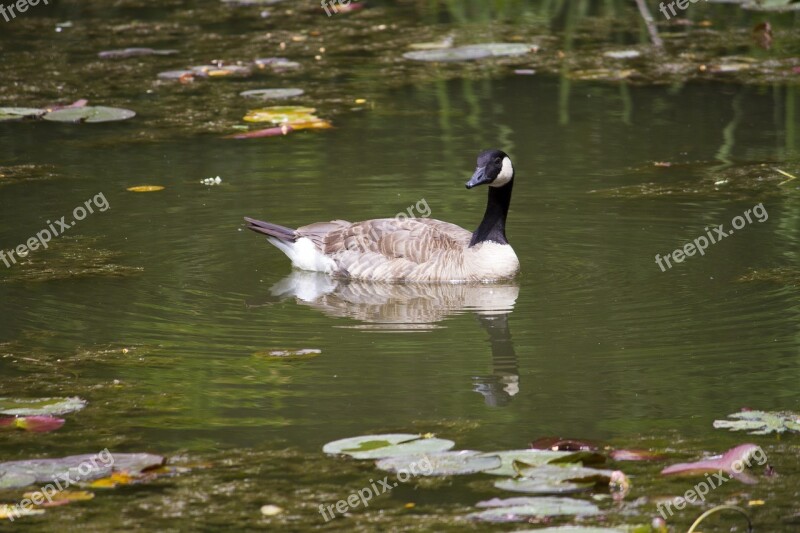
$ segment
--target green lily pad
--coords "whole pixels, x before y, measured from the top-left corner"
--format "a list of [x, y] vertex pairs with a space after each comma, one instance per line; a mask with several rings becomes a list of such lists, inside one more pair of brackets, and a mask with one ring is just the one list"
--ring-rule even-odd
[[411, 60], [429, 62], [452, 62], [469, 61], [495, 57], [505, 57], [525, 55], [533, 50], [535, 46], [526, 44], [514, 43], [485, 43], [458, 47], [454, 48], [417, 50], [404, 53], [403, 57]]
[[136, 453], [130, 454], [116, 453], [112, 454], [105, 450], [99, 454], [93, 455], [88, 454], [52, 459], [39, 459], [15, 461], [0, 463], [0, 489], [19, 488], [38, 483], [49, 483], [59, 479], [65, 480], [66, 475], [73, 481], [89, 481], [109, 476], [112, 472], [124, 472], [130, 475], [136, 475], [148, 469], [162, 465], [166, 461], [163, 457], [145, 453]]
[[421, 435], [409, 434], [384, 434], [382, 435], [371, 435], [338, 440], [327, 444], [323, 448], [323, 452], [330, 454], [345, 454], [357, 459], [380, 459], [392, 457], [430, 453], [449, 450], [456, 444], [452, 441], [434, 438], [425, 438]]
[[27, 118], [37, 118], [45, 114], [47, 110], [36, 108], [14, 107], [0, 107], [0, 121], [6, 121], [21, 120]]
[[498, 468], [501, 464], [500, 457], [473, 451], [452, 451], [409, 456], [393, 457], [377, 461], [376, 466], [380, 469], [392, 472], [412, 472], [417, 475], [434, 476], [443, 476], [472, 474]]
[[609, 470], [602, 470], [573, 465], [558, 466], [554, 465], [542, 465], [520, 469], [521, 478], [502, 480], [495, 482], [494, 486], [499, 489], [536, 494], [561, 494], [585, 491], [590, 489], [597, 485], [609, 485], [618, 481], [625, 476], [620, 473]]
[[0, 398], [0, 414], [19, 416], [51, 416], [68, 414], [83, 409], [87, 404], [86, 400], [76, 397], [70, 397], [66, 398], [15, 399], [11, 398]]
[[86, 106], [74, 108], [66, 108], [50, 112], [44, 115], [43, 118], [49, 121], [78, 123], [79, 122], [95, 123], [126, 120], [136, 116], [135, 112], [127, 109], [102, 106]]
[[514, 522], [536, 517], [569, 516], [591, 516], [600, 514], [599, 507], [589, 502], [572, 498], [550, 497], [521, 497], [506, 499], [494, 499], [478, 503], [477, 507], [487, 507], [487, 510], [467, 515], [471, 519], [490, 522]]
[[712, 423], [714, 428], [723, 429], [729, 429], [732, 431], [747, 431], [751, 434], [763, 435], [771, 433], [783, 433], [787, 431], [800, 432], [800, 415], [788, 412], [741, 411], [727, 416], [736, 419], [732, 421], [726, 420], [716, 420]]
[[484, 472], [489, 474], [512, 477], [518, 475], [519, 469], [528, 466], [538, 466], [554, 462], [566, 462], [577, 463], [582, 462], [582, 453], [556, 451], [529, 449], [523, 449], [519, 450], [513, 450], [493, 452], [489, 452], [484, 455], [499, 456], [502, 462], [501, 467]]
[[240, 95], [245, 97], [262, 99], [266, 100], [273, 99], [282, 99], [295, 97], [303, 95], [304, 93], [303, 89], [293, 88], [287, 88], [285, 89], [263, 89], [249, 90], [241, 92]]

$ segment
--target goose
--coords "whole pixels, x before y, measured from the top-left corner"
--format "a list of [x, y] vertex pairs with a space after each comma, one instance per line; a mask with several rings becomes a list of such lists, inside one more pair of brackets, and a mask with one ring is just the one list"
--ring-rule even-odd
[[467, 190], [485, 183], [489, 188], [487, 206], [482, 221], [475, 231], [471, 232], [454, 224], [429, 218], [393, 218], [375, 219], [352, 223], [344, 220], [315, 223], [294, 229], [246, 217], [246, 228], [267, 236], [270, 243], [282, 251], [297, 269], [326, 273], [331, 276], [366, 281], [425, 283], [447, 283], [492, 282], [513, 278], [519, 270], [519, 261], [505, 235], [505, 225], [511, 197], [515, 172], [509, 156], [500, 149], [482, 151], [477, 158], [477, 168], [466, 186]]

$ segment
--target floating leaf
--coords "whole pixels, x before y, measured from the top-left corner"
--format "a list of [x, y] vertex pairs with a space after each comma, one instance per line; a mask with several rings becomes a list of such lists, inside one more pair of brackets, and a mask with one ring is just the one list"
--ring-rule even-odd
[[265, 108], [250, 110], [243, 119], [248, 122], [271, 122], [277, 124], [295, 122], [313, 121], [317, 118], [313, 115], [317, 109], [308, 107], [296, 106], [274, 106]]
[[254, 64], [257, 68], [262, 69], [270, 68], [275, 71], [290, 70], [299, 68], [301, 66], [299, 63], [291, 61], [286, 58], [278, 57], [273, 57], [269, 58], [255, 59]]
[[569, 452], [547, 451], [526, 449], [524, 450], [513, 450], [493, 452], [488, 452], [484, 455], [491, 456], [495, 456], [501, 458], [501, 464], [498, 468], [486, 471], [487, 474], [506, 476], [514, 476], [518, 474], [515, 463], [521, 464], [524, 466], [530, 466], [543, 465], [555, 460], [569, 457], [574, 454]]
[[272, 350], [265, 352], [256, 352], [255, 355], [262, 357], [267, 357], [279, 359], [304, 359], [316, 356], [322, 353], [322, 351], [315, 348], [306, 348], [301, 350]]
[[205, 74], [196, 72], [189, 70], [172, 70], [162, 72], [157, 75], [158, 78], [168, 80], [175, 80], [180, 81], [193, 80], [197, 76], [204, 77], [208, 76]]
[[[434, 476], [446, 476], [471, 474], [499, 468], [501, 464], [500, 458], [495, 455], [489, 455], [473, 451], [453, 451], [387, 458], [377, 461], [376, 466], [380, 469], [392, 472], [409, 472], [415, 475]], [[428, 439], [428, 441], [435, 441], [441, 439]]]
[[293, 130], [320, 129], [329, 129], [334, 127], [328, 120], [317, 118], [316, 117], [310, 120], [294, 122], [291, 122], [287, 125]]
[[73, 397], [57, 398], [23, 399], [0, 398], [0, 414], [22, 416], [62, 415], [81, 410], [87, 405], [87, 401], [77, 397]]
[[468, 515], [468, 518], [481, 521], [496, 522], [511, 522], [520, 521], [535, 517], [547, 517], [568, 515], [573, 516], [591, 516], [600, 514], [599, 508], [590, 502], [569, 498], [547, 497], [523, 497], [519, 498], [501, 499], [496, 498], [488, 501], [479, 502], [476, 506], [490, 508], [484, 511]]
[[152, 55], [173, 55], [179, 52], [176, 50], [160, 50], [149, 48], [144, 48], [135, 47], [131, 48], [128, 48], [116, 50], [104, 51], [100, 52], [98, 56], [103, 59], [118, 59], [143, 56]]
[[496, 481], [494, 487], [506, 490], [536, 494], [561, 494], [588, 490], [597, 485], [618, 485], [625, 489], [629, 487], [629, 482], [622, 472], [596, 469], [573, 465], [558, 466], [554, 465], [542, 465], [544, 466], [528, 467], [520, 470], [521, 478]]
[[5, 519], [16, 519], [20, 517], [41, 515], [45, 513], [45, 511], [41, 509], [30, 508], [14, 505], [4, 504], [0, 504], [0, 520]]
[[280, 136], [286, 135], [293, 131], [293, 128], [286, 124], [270, 128], [251, 131], [244, 133], [233, 134], [225, 137], [225, 138], [236, 139], [247, 139]]
[[86, 491], [76, 491], [64, 490], [51, 494], [41, 491], [24, 493], [23, 498], [31, 499], [35, 498], [39, 499], [44, 498], [46, 501], [38, 506], [42, 507], [52, 507], [64, 505], [77, 501], [88, 501], [95, 497], [94, 493]]
[[412, 60], [428, 62], [455, 62], [476, 60], [488, 58], [514, 56], [524, 55], [533, 51], [538, 47], [534, 45], [516, 43], [486, 43], [452, 48], [425, 50], [418, 50], [404, 53], [402, 57]]
[[241, 92], [239, 95], [250, 98], [257, 98], [266, 100], [271, 99], [282, 99], [296, 97], [303, 95], [304, 91], [302, 89], [294, 88], [286, 88], [284, 89], [261, 89], [249, 90]]
[[752, 459], [761, 459], [757, 461], [759, 465], [765, 464], [767, 460], [766, 454], [760, 447], [754, 444], [742, 444], [731, 449], [721, 456], [717, 456], [712, 458], [691, 463], [680, 463], [664, 468], [660, 473], [664, 475], [701, 475], [707, 473], [725, 472], [749, 484], [756, 483], [755, 479], [744, 473], [745, 467], [752, 466]]
[[762, 435], [772, 433], [782, 433], [787, 431], [800, 432], [800, 415], [789, 412], [767, 412], [754, 410], [756, 411], [744, 411], [728, 415], [731, 418], [737, 419], [735, 421], [719, 420], [714, 421], [713, 427], [720, 429], [729, 429], [732, 431], [747, 431], [751, 434]]
[[237, 77], [239, 78], [248, 77], [252, 74], [252, 70], [248, 67], [239, 65], [201, 65], [199, 66], [194, 66], [189, 68], [190, 71], [201, 76], [216, 77]]
[[146, 192], [155, 192], [160, 191], [165, 189], [165, 186], [153, 185], [143, 185], [139, 186], [135, 186], [125, 189], [130, 192], [135, 192], [139, 193]]
[[123, 472], [113, 472], [110, 476], [94, 480], [89, 486], [92, 488], [114, 488], [120, 485], [127, 485], [131, 484], [135, 481], [135, 477]]
[[54, 431], [63, 426], [66, 420], [50, 416], [28, 416], [24, 417], [0, 418], [0, 427], [15, 428], [31, 432], [39, 432], [41, 433]]
[[357, 459], [380, 459], [384, 458], [437, 452], [449, 450], [456, 444], [452, 441], [435, 438], [425, 438], [421, 435], [403, 434], [385, 434], [383, 435], [372, 435], [343, 439], [326, 444], [323, 448], [324, 452], [330, 454], [345, 454]]
[[0, 122], [5, 121], [9, 121], [20, 120], [28, 118], [37, 118], [43, 115], [47, 112], [46, 109], [18, 107], [0, 107]]
[[133, 117], [137, 114], [132, 110], [102, 106], [83, 106], [85, 107], [65, 108], [50, 112], [44, 115], [42, 119], [50, 121], [79, 123], [77, 122], [95, 123], [126, 120]]
[[608, 51], [603, 54], [605, 57], [613, 59], [630, 59], [637, 58], [641, 56], [641, 52], [637, 50], [620, 50], [616, 51]]
[[124, 454], [120, 453], [112, 454], [105, 450], [99, 454], [93, 455], [86, 454], [53, 459], [39, 459], [15, 461], [0, 463], [0, 488], [12, 488], [23, 487], [37, 483], [49, 483], [58, 478], [68, 475], [75, 481], [89, 481], [108, 476], [115, 472], [124, 472], [130, 475], [137, 475], [147, 469], [158, 466], [164, 463], [164, 457], [144, 453]]

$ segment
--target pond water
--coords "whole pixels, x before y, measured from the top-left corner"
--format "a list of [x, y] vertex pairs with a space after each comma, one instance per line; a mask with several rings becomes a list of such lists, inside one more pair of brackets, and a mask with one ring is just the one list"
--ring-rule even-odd
[[[579, 437], [627, 448], [670, 449], [678, 463], [751, 441], [763, 447], [780, 477], [718, 489], [713, 502], [763, 500], [768, 504], [749, 509], [761, 531], [794, 530], [788, 518], [796, 513], [797, 440], [714, 431], [712, 422], [740, 409], [797, 410], [800, 299], [798, 292], [798, 188], [774, 169], [798, 173], [797, 86], [715, 83], [644, 85], [573, 81], [553, 75], [517, 76], [508, 68], [492, 75], [423, 79], [385, 84], [368, 51], [331, 59], [337, 76], [323, 81], [318, 72], [292, 74], [290, 84], [302, 87], [308, 76], [310, 96], [290, 102], [315, 105], [333, 117], [335, 129], [244, 141], [221, 138], [211, 120], [233, 125], [253, 104], [235, 95], [244, 89], [289, 85], [283, 79], [197, 81], [189, 88], [155, 85], [155, 72], [214, 59], [209, 43], [181, 58], [143, 58], [105, 68], [92, 58], [115, 40], [87, 28], [93, 17], [119, 28], [124, 17], [139, 19], [151, 46], [154, 20], [174, 29], [159, 47], [181, 48], [176, 39], [192, 23], [209, 32], [219, 8], [132, 5], [129, 12], [99, 16], [63, 2], [57, 14], [33, 13], [0, 39], [11, 60], [0, 86], [16, 99], [2, 105], [43, 105], [63, 97], [136, 109], [140, 114], [132, 121], [104, 124], [0, 123], [0, 244], [8, 251], [101, 192], [110, 207], [90, 215], [12, 268], [0, 267], [0, 397], [81, 396], [90, 404], [54, 433], [3, 432], [0, 457], [9, 460], [111, 451], [158, 453], [192, 469], [179, 475], [99, 493], [93, 501], [53, 509], [24, 523], [43, 531], [62, 529], [65, 519], [99, 532], [110, 528], [180, 530], [191, 520], [201, 529], [484, 529], [462, 519], [481, 498], [508, 497], [480, 476], [403, 485], [347, 518], [325, 523], [316, 510], [320, 503], [335, 503], [382, 473], [370, 465], [326, 457], [320, 447], [330, 440], [370, 433], [427, 432], [456, 441], [458, 449], [518, 449], [543, 436]], [[432, 217], [474, 229], [483, 213], [486, 189], [464, 190], [479, 150], [496, 147], [511, 154], [517, 178], [506, 232], [522, 264], [515, 282], [482, 286], [370, 286], [293, 273], [284, 255], [242, 226], [248, 215], [293, 227], [320, 220], [382, 218], [427, 205]], [[759, 204], [762, 216], [704, 251], [662, 272], [654, 257], [666, 255]], [[662, 481], [657, 465], [622, 465], [635, 485], [627, 499], [684, 493], [695, 481]], [[228, 27], [214, 29], [220, 56], [231, 57], [253, 43], [241, 44], [245, 31], [270, 43], [249, 10]], [[654, 503], [631, 504], [626, 509], [605, 501], [613, 523], [647, 524], [656, 513]], [[381, 13], [414, 25], [425, 21], [408, 5], [380, 7]], [[320, 354], [289, 361], [268, 355], [271, 350], [319, 350]], [[697, 506], [667, 521], [682, 532], [703, 510]], [[258, 509], [267, 503], [282, 506], [284, 514], [266, 519]], [[164, 191], [136, 194], [125, 189], [146, 184], [165, 186]], [[65, 50], [44, 51], [74, 29]], [[76, 26], [54, 33], [54, 23], [70, 19]], [[217, 175], [223, 180], [217, 187], [199, 183]], [[727, 528], [740, 523], [733, 517], [716, 519]]]

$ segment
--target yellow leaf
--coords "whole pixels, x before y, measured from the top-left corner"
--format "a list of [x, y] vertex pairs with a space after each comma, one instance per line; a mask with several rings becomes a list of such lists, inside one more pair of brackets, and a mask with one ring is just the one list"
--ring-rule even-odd
[[321, 119], [314, 117], [313, 119], [304, 121], [297, 122], [293, 122], [287, 123], [293, 130], [316, 129], [329, 129], [333, 127], [331, 123], [327, 120]]
[[127, 188], [126, 190], [132, 192], [154, 192], [164, 190], [165, 188], [164, 186], [152, 185], [143, 185], [139, 186], [135, 186]]
[[132, 483], [135, 478], [123, 472], [114, 472], [111, 476], [93, 481], [90, 485], [91, 488], [113, 488], [119, 485], [127, 485]]

